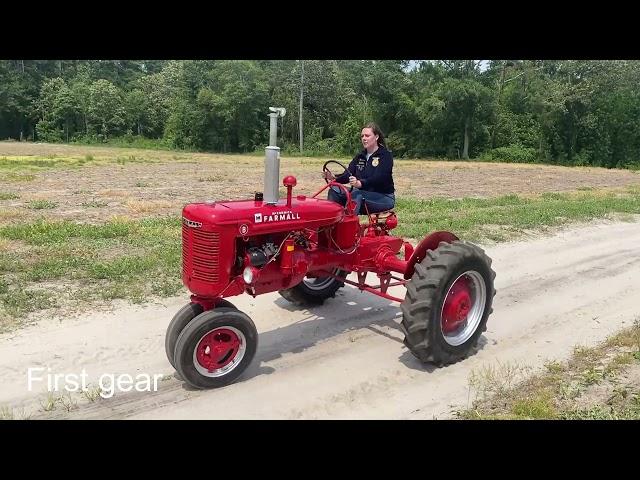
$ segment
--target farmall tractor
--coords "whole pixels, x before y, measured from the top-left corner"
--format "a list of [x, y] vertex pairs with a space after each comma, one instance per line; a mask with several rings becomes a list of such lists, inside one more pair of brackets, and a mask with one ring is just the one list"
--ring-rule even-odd
[[[330, 181], [312, 196], [295, 195], [296, 178], [287, 175], [282, 182], [287, 190], [286, 199], [279, 199], [279, 149], [276, 145], [276, 123], [283, 110], [272, 108], [270, 146], [266, 147], [264, 193], [256, 193], [253, 199], [188, 204], [182, 210], [182, 279], [191, 294], [190, 302], [177, 312], [168, 327], [165, 342], [167, 357], [184, 381], [193, 387], [204, 389], [224, 386], [236, 380], [252, 362], [258, 346], [258, 333], [252, 319], [225, 298], [245, 293], [254, 296], [276, 291], [288, 301], [298, 305], [321, 304], [346, 284], [399, 303], [403, 316], [401, 323], [405, 345], [420, 361], [441, 366], [456, 362], [472, 353], [492, 311], [495, 272], [491, 269], [491, 259], [477, 246], [459, 239], [455, 234], [444, 231], [431, 232], [415, 248], [408, 242], [389, 233], [399, 224], [395, 211], [379, 212], [360, 217], [355, 212], [349, 189], [341, 184]], [[318, 196], [328, 188], [342, 189], [348, 198], [345, 207]], [[391, 295], [387, 289], [400, 285], [407, 287], [404, 299]], [[322, 169], [339, 167], [346, 170], [338, 161], [328, 161]], [[370, 277], [377, 277], [376, 285], [368, 283]], [[357, 281], [346, 278], [354, 272]]]

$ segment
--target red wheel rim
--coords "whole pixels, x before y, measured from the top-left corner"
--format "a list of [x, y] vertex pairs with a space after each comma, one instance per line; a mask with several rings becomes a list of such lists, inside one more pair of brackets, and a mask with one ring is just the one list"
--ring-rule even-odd
[[443, 306], [441, 321], [442, 332], [445, 334], [451, 334], [461, 328], [466, 322], [470, 311], [473, 305], [472, 294], [468, 279], [464, 274], [463, 276], [459, 277], [449, 290]]
[[235, 360], [240, 350], [243, 346], [243, 343], [234, 329], [222, 327], [213, 330], [206, 334], [199, 342], [195, 350], [195, 359], [202, 369], [212, 373], [225, 367]]

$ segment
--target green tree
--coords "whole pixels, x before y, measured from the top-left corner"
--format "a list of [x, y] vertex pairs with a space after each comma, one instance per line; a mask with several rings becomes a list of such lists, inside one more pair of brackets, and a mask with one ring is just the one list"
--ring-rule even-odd
[[87, 115], [89, 134], [95, 134], [100, 138], [106, 141], [110, 135], [121, 133], [126, 122], [126, 113], [124, 108], [122, 92], [116, 86], [107, 80], [100, 79], [93, 82], [89, 88], [89, 93]]

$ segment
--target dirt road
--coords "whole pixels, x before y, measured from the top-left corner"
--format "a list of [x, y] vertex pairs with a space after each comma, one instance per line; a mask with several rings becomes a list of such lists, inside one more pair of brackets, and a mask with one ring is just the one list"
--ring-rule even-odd
[[[219, 390], [195, 391], [177, 379], [164, 354], [164, 331], [172, 316], [185, 301], [186, 297], [170, 299], [162, 305], [133, 306], [119, 305], [114, 311], [87, 315], [76, 319], [50, 320], [0, 337], [0, 403], [33, 418], [79, 418], [342, 419], [415, 419], [448, 418], [456, 408], [466, 407], [469, 401], [469, 374], [490, 365], [516, 363], [536, 368], [549, 359], [564, 359], [576, 345], [592, 345], [640, 317], [640, 223], [601, 222], [530, 240], [486, 246], [497, 274], [494, 310], [475, 356], [445, 368], [424, 367], [402, 346], [399, 305], [347, 287], [323, 306], [306, 310], [296, 310], [277, 294], [235, 297], [231, 301], [253, 318], [260, 332], [259, 348], [254, 361], [237, 383]], [[92, 402], [80, 394], [70, 394], [66, 409], [61, 402], [53, 409], [45, 412], [47, 392], [46, 369], [52, 374], [86, 373], [93, 385], [102, 374], [173, 375], [158, 382], [158, 391], [118, 392], [111, 398], [98, 398]], [[27, 370], [38, 367], [43, 381], [32, 381], [32, 392], [27, 391]]]

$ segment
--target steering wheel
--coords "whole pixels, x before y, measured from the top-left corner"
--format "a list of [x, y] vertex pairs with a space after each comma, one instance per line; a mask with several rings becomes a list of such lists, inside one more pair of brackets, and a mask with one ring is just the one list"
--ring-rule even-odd
[[[341, 163], [335, 160], [328, 160], [323, 166], [323, 172], [328, 172], [335, 177], [336, 177], [329, 169], [327, 166], [332, 163], [334, 163], [340, 166], [343, 170], [351, 175], [351, 171], [350, 173], [347, 167], [346, 167]], [[327, 184], [331, 181], [326, 178], [325, 177], [325, 181]], [[349, 186], [349, 191], [353, 191], [353, 186]], [[328, 187], [333, 189], [335, 187]]]

